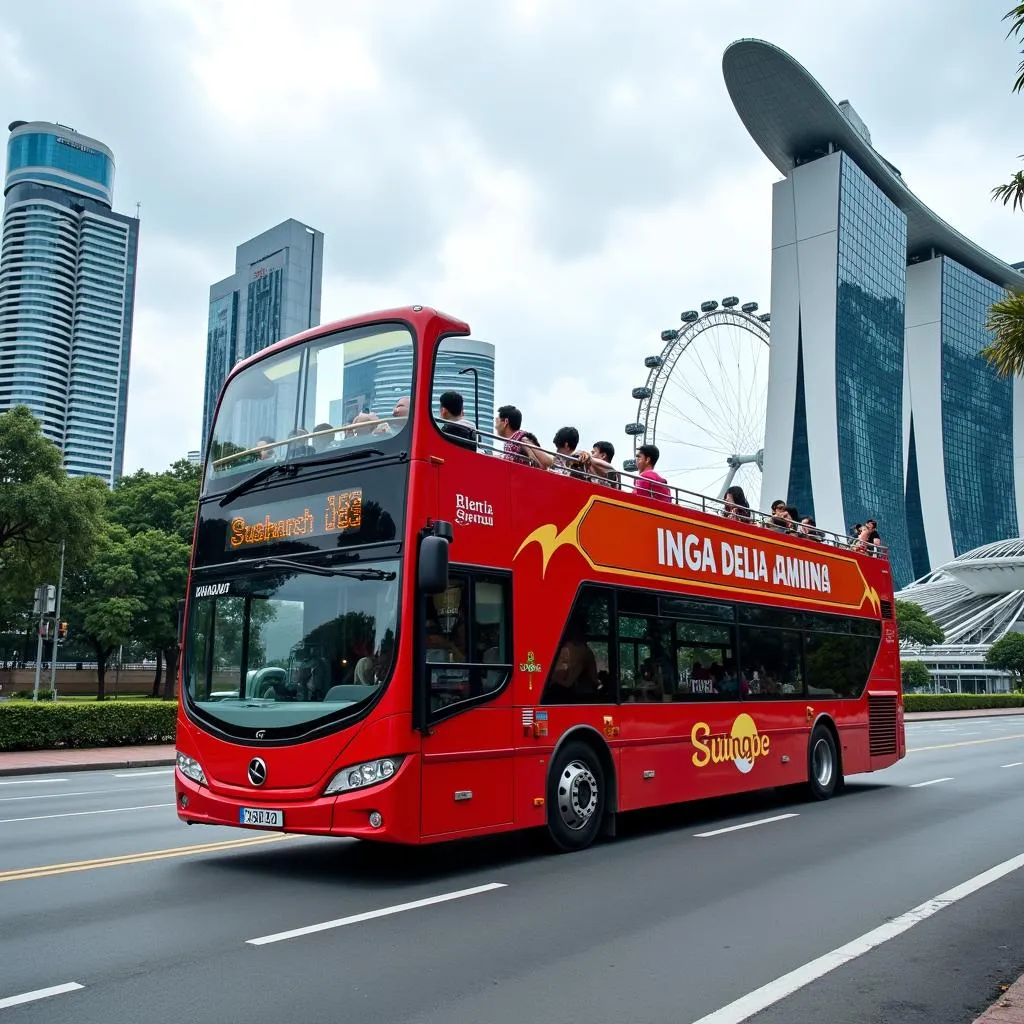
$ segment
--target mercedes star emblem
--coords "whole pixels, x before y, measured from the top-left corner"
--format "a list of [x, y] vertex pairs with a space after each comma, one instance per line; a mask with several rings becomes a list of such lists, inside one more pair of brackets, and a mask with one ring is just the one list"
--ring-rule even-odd
[[248, 766], [248, 776], [249, 780], [253, 786], [260, 786], [265, 783], [267, 775], [267, 768], [265, 763], [261, 758], [257, 757], [251, 760]]

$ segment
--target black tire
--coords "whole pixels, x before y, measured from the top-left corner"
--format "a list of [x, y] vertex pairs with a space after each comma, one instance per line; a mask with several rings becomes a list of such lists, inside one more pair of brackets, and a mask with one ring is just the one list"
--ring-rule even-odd
[[591, 746], [581, 741], [569, 741], [557, 753], [550, 766], [547, 790], [547, 822], [549, 834], [554, 843], [561, 851], [570, 852], [584, 849], [591, 844], [600, 832], [606, 804], [606, 781], [600, 759]]
[[832, 797], [841, 785], [841, 771], [837, 748], [833, 734], [828, 727], [818, 724], [812, 732], [808, 749], [808, 774], [807, 791], [811, 798], [817, 800], [826, 800]]

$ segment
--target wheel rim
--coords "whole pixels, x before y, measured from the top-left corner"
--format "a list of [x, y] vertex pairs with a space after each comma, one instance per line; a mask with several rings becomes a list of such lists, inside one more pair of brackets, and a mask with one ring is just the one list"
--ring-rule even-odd
[[563, 771], [558, 784], [557, 800], [560, 817], [564, 824], [573, 831], [583, 830], [594, 816], [598, 803], [598, 785], [596, 777], [587, 765], [580, 761], [572, 761]]
[[819, 738], [814, 746], [812, 754], [812, 771], [816, 782], [822, 788], [827, 788], [831, 783], [834, 771], [834, 760], [831, 746], [825, 738]]

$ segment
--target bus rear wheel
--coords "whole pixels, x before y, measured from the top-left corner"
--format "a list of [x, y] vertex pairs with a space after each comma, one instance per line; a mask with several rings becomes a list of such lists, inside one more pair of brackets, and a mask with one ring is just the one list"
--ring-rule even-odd
[[808, 781], [807, 788], [810, 796], [817, 800], [825, 800], [833, 797], [841, 782], [841, 772], [835, 740], [831, 729], [819, 723], [812, 732], [808, 752]]
[[606, 790], [604, 774], [599, 758], [591, 746], [583, 742], [571, 741], [558, 751], [552, 763], [548, 781], [547, 810], [548, 831], [554, 844], [562, 851], [570, 852], [584, 849], [592, 843], [599, 833], [604, 815], [606, 802]]

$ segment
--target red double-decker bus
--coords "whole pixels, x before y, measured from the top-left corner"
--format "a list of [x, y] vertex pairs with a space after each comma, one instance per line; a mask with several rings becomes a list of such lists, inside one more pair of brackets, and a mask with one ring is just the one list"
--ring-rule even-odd
[[222, 390], [208, 447], [183, 628], [176, 775], [177, 812], [184, 821], [416, 844], [545, 826], [558, 846], [576, 850], [613, 831], [621, 811], [800, 783], [818, 798], [829, 798], [847, 775], [882, 769], [906, 754], [897, 639], [889, 561], [852, 550], [846, 537], [781, 533], [760, 517], [729, 519], [718, 502], [677, 491], [670, 502], [641, 496], [582, 471], [569, 476], [539, 470], [481, 424], [453, 429], [437, 419], [436, 396], [451, 375], [468, 325], [418, 305], [336, 323], [281, 342], [234, 368]]

